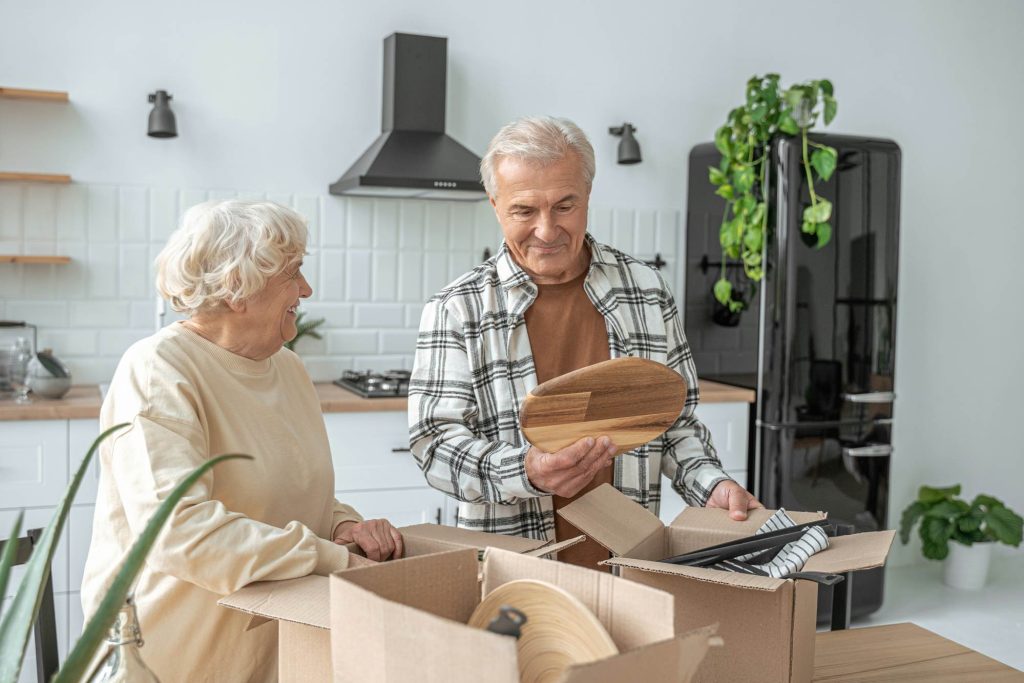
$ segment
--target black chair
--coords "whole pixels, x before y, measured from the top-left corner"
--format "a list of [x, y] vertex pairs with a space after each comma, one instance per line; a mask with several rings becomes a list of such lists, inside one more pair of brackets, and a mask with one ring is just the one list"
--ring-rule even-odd
[[[52, 576], [48, 574], [41, 604], [34, 627], [35, 657], [38, 683], [48, 683], [56, 673], [59, 667], [59, 660], [53, 590]], [[44, 529], [31, 529], [26, 532], [26, 536], [16, 539], [18, 545], [13, 565], [27, 564], [33, 549], [39, 541]], [[4, 547], [8, 541], [0, 541], [0, 554]]]

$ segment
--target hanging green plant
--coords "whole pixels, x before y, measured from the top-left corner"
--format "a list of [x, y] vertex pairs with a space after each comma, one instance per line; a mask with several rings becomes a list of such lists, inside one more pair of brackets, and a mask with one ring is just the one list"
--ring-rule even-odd
[[715, 132], [715, 144], [722, 157], [719, 167], [709, 167], [709, 179], [726, 202], [720, 233], [720, 243], [723, 251], [721, 276], [714, 285], [714, 295], [719, 302], [734, 312], [745, 309], [746, 304], [732, 296], [732, 284], [726, 277], [726, 268], [730, 259], [739, 261], [747, 278], [756, 284], [763, 278], [762, 252], [768, 229], [767, 188], [767, 159], [770, 142], [777, 135], [800, 135], [802, 139], [802, 154], [811, 202], [802, 215], [802, 232], [816, 237], [815, 249], [823, 247], [831, 238], [831, 202], [815, 194], [812, 170], [822, 182], [832, 177], [837, 165], [837, 153], [834, 148], [807, 140], [807, 133], [822, 115], [826, 126], [834, 119], [837, 109], [831, 81], [817, 80], [795, 85], [785, 90], [780, 89], [778, 73], [752, 77], [747, 83], [745, 103], [729, 112], [726, 123]]

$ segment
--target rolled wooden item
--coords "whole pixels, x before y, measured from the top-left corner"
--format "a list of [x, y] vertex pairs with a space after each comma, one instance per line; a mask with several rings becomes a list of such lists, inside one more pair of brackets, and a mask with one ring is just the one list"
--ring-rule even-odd
[[647, 443], [663, 434], [676, 420], [682, 412], [687, 395], [687, 384], [679, 374], [661, 363], [639, 358], [618, 358], [589, 366], [552, 379], [535, 387], [524, 400], [520, 412], [521, 431], [530, 443], [547, 452], [554, 452], [586, 437], [608, 436], [618, 448], [618, 455]]
[[518, 661], [521, 683], [555, 683], [568, 666], [596, 661], [618, 654], [618, 649], [605, 628], [593, 613], [576, 598], [560, 588], [549, 583], [532, 580], [517, 580], [502, 585], [487, 595], [474, 611], [468, 622], [470, 626], [485, 629], [499, 613], [502, 606], [511, 606], [525, 614], [527, 618], [518, 641]]

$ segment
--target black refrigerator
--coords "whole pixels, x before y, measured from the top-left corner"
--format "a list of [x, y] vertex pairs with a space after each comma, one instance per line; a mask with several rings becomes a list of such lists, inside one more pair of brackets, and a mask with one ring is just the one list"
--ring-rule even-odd
[[[708, 291], [707, 282], [717, 278], [718, 271], [703, 254], [689, 254], [689, 246], [701, 240], [688, 236], [688, 271], [703, 257], [704, 273], [687, 274], [687, 288], [697, 282], [700, 290], [693, 300], [687, 291], [687, 336], [697, 335], [695, 356], [701, 376], [755, 388], [757, 400], [752, 409], [748, 485], [767, 507], [825, 512], [845, 530], [870, 531], [889, 528], [888, 499], [895, 396], [893, 392], [900, 195], [900, 148], [892, 141], [875, 138], [812, 134], [811, 140], [837, 148], [839, 166], [828, 182], [817, 182], [815, 191], [833, 203], [832, 239], [820, 250], [800, 232], [803, 210], [810, 203], [799, 138], [779, 138], [771, 147], [769, 203], [770, 239], [765, 241], [765, 277], [736, 327], [740, 330], [738, 353], [732, 354], [708, 347], [707, 340], [724, 338], [714, 328], [731, 321], [700, 314], [701, 307], [690, 305]], [[715, 209], [720, 220], [723, 204], [707, 181], [707, 166], [717, 166], [719, 156], [712, 145], [700, 145], [691, 153], [688, 231], [704, 232], [704, 251], [713, 251], [718, 221], [700, 215]], [[883, 570], [855, 571], [851, 585], [854, 618], [877, 610], [883, 599]], [[831, 604], [831, 587], [819, 595], [819, 620], [827, 620]], [[702, 356], [716, 366], [705, 374], [700, 370]]]

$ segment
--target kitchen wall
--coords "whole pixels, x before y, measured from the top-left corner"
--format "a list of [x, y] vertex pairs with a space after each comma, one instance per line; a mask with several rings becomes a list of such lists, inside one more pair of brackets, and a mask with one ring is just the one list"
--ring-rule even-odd
[[[0, 42], [0, 83], [66, 89], [72, 93], [71, 107], [0, 101], [0, 168], [72, 173], [84, 185], [128, 185], [152, 188], [222, 188], [318, 197], [371, 142], [379, 126], [381, 38], [395, 29], [449, 36], [449, 132], [479, 153], [498, 126], [520, 114], [553, 112], [575, 118], [594, 139], [598, 161], [594, 204], [631, 210], [685, 210], [686, 158], [691, 145], [706, 139], [742, 95], [743, 81], [754, 72], [779, 71], [787, 82], [825, 76], [835, 82], [840, 112], [831, 130], [892, 137], [904, 148], [900, 294], [896, 390], [898, 396], [891, 520], [922, 483], [962, 482], [968, 494], [987, 491], [1024, 510], [1024, 448], [1017, 428], [1024, 360], [1017, 347], [1024, 334], [1024, 310], [1015, 297], [1024, 233], [1014, 200], [1023, 181], [1024, 138], [1017, 134], [1024, 98], [1022, 83], [1024, 4], [1011, 0], [966, 3], [949, 0], [833, 2], [790, 0], [782, 2], [641, 0], [637, 2], [524, 0], [516, 5], [458, 0], [367, 2], [179, 2], [171, 12], [162, 4], [54, 1], [34, 4], [0, 1], [0, 23], [11, 28]], [[160, 87], [172, 91], [181, 136], [173, 141], [145, 137], [146, 94]], [[608, 127], [626, 120], [636, 124], [645, 162], [617, 167]], [[918, 557], [897, 549], [896, 563]]]
[[[59, 253], [73, 257], [69, 265], [0, 265], [0, 319], [26, 320], [39, 326], [39, 348], [51, 347], [68, 365], [77, 384], [107, 382], [125, 348], [153, 332], [157, 323], [153, 262], [184, 210], [200, 201], [233, 197], [266, 198], [295, 208], [309, 220], [310, 243], [303, 270], [315, 293], [301, 306], [312, 317], [325, 318], [321, 341], [306, 337], [296, 345], [314, 379], [321, 381], [336, 379], [344, 369], [375, 369], [410, 368], [423, 303], [439, 289], [483, 260], [484, 249], [496, 252], [502, 237], [490, 203], [351, 198], [317, 195], [146, 187], [131, 185], [75, 184], [63, 186], [0, 184], [0, 253]], [[598, 239], [643, 258], [663, 257], [665, 276], [674, 283], [679, 276], [676, 254], [682, 227], [678, 210], [591, 209], [590, 230]], [[167, 307], [165, 322], [179, 318]]]

